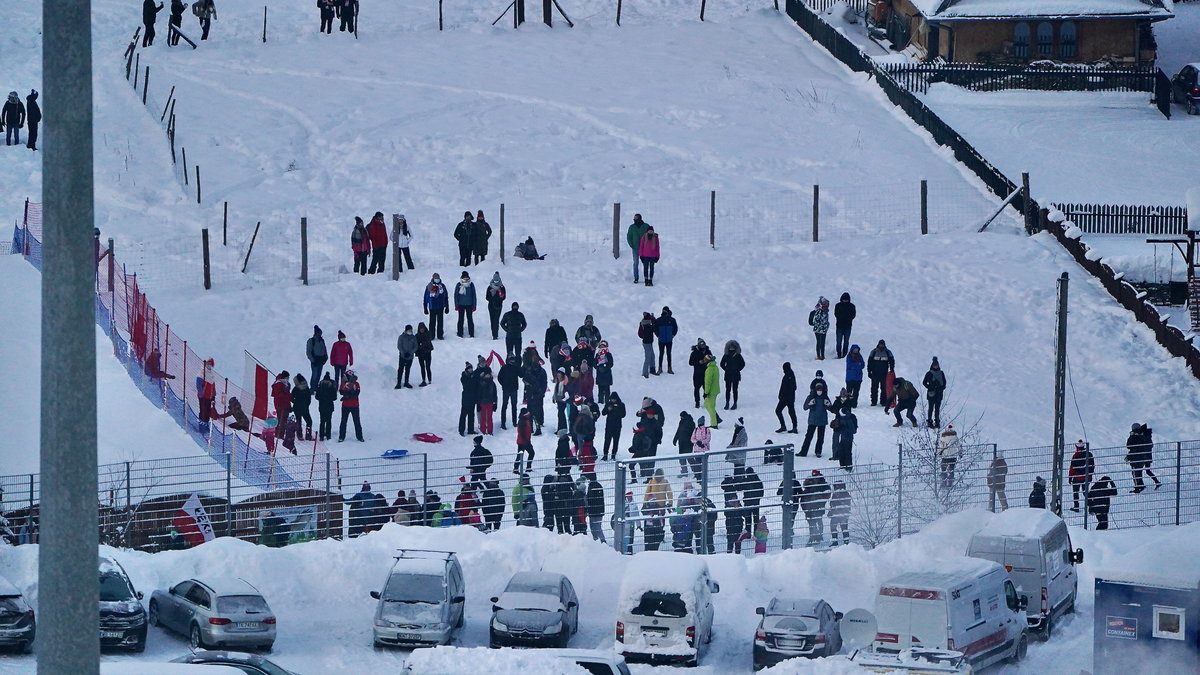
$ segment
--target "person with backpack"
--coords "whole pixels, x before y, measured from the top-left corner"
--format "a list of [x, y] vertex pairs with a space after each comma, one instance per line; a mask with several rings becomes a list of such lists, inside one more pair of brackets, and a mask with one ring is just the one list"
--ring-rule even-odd
[[1111, 503], [1111, 499], [1118, 494], [1112, 477], [1105, 475], [1091, 485], [1087, 492], [1086, 498], [1088, 513], [1095, 516], [1097, 521], [1096, 530], [1109, 530], [1109, 514]]
[[808, 425], [802, 447], [797, 456], [806, 457], [815, 431], [816, 438], [815, 457], [821, 457], [822, 453], [825, 429], [825, 425], [829, 423], [828, 412], [831, 402], [825, 392], [824, 384], [817, 384], [812, 393], [807, 396], [803, 405], [803, 409], [808, 412]]
[[[142, 6], [143, 34], [142, 47], [145, 48], [153, 45], [156, 36], [155, 27], [157, 15], [165, 6], [161, 3], [155, 5], [154, 0], [143, 0]], [[9, 126], [6, 119], [4, 125]]]
[[844, 359], [849, 352], [849, 343], [853, 322], [856, 317], [856, 309], [848, 292], [844, 292], [841, 296], [839, 302], [834, 306], [835, 326], [835, 347], [838, 359]]
[[423, 299], [423, 308], [424, 314], [430, 317], [429, 329], [432, 336], [439, 340], [444, 340], [444, 315], [449, 313], [449, 300], [448, 291], [438, 273], [434, 273], [429, 284], [425, 288]]
[[388, 235], [383, 213], [377, 211], [366, 228], [370, 245], [371, 255], [370, 265], [368, 270], [368, 274], [382, 273], [386, 272], [386, 262], [388, 242]]
[[313, 325], [313, 335], [306, 341], [306, 355], [311, 367], [311, 376], [309, 382], [318, 383], [324, 367], [328, 360], [328, 351], [319, 325]]
[[335, 381], [340, 389], [345, 371], [354, 364], [353, 350], [351, 344], [347, 341], [346, 336], [343, 331], [339, 330], [337, 334], [337, 340], [330, 351], [329, 363], [334, 369]]
[[355, 216], [355, 223], [351, 237], [351, 242], [354, 261], [354, 272], [364, 276], [367, 272], [368, 268], [368, 257], [371, 250], [371, 246], [370, 237], [360, 217]]
[[1131, 467], [1135, 488], [1130, 493], [1137, 494], [1144, 491], [1143, 471], [1153, 480], [1156, 490], [1161, 487], [1162, 483], [1150, 468], [1152, 464], [1153, 441], [1152, 436], [1152, 430], [1145, 424], [1133, 423], [1126, 445], [1128, 450], [1125, 460]]
[[1078, 512], [1080, 508], [1080, 496], [1083, 495], [1085, 499], [1095, 470], [1095, 461], [1088, 444], [1080, 438], [1074, 446], [1074, 451], [1069, 461], [1068, 478], [1072, 490], [1073, 504], [1072, 511]]
[[402, 271], [406, 265], [408, 270], [414, 270], [414, 266], [410, 251], [410, 247], [413, 237], [408, 224], [404, 215], [400, 213], [399, 218], [399, 233], [397, 238], [398, 250], [398, 258], [396, 262], [397, 265]]
[[[777, 397], [777, 404], [775, 411], [780, 426], [775, 433], [798, 433], [797, 424], [797, 417], [795, 409], [796, 391], [797, 387], [795, 375], [789, 362], [785, 362], [782, 367], [783, 373]], [[786, 409], [791, 421], [791, 430], [787, 429], [783, 413]]]
[[295, 414], [297, 423], [304, 420], [306, 431], [303, 440], [313, 440], [311, 429], [313, 422], [310, 412], [313, 390], [308, 386], [308, 382], [301, 373], [297, 373], [293, 379], [294, 385], [291, 390], [292, 410]]
[[505, 332], [506, 358], [515, 360], [519, 359], [523, 337], [523, 332], [527, 327], [527, 322], [517, 302], [512, 302], [510, 310], [503, 315], [499, 322], [499, 327]]
[[844, 482], [835, 480], [829, 502], [828, 514], [832, 546], [839, 546], [839, 536], [843, 545], [849, 545], [850, 541], [848, 527], [852, 503], [850, 495]]
[[28, 136], [27, 145], [28, 149], [36, 151], [40, 122], [42, 118], [42, 114], [37, 100], [39, 95], [36, 90], [31, 90], [30, 94], [26, 96], [26, 120], [28, 124]]
[[411, 324], [404, 326], [404, 331], [400, 334], [397, 341], [398, 359], [398, 365], [396, 389], [407, 388], [412, 388], [410, 381], [411, 366], [418, 349], [418, 341]]
[[926, 388], [928, 405], [927, 414], [927, 427], [932, 428], [940, 428], [940, 413], [944, 392], [947, 386], [946, 374], [941, 370], [938, 358], [934, 355], [929, 369], [923, 379], [922, 385]]
[[201, 40], [205, 42], [208, 38], [212, 22], [216, 17], [215, 0], [195, 0], [192, 5], [193, 13], [197, 18], [202, 31]]
[[[514, 518], [518, 526], [538, 527], [536, 495], [527, 473], [519, 473], [518, 479], [511, 492], [510, 500]], [[532, 502], [531, 506], [527, 506], [527, 502]]]
[[475, 265], [479, 264], [485, 260], [489, 249], [489, 240], [493, 232], [490, 224], [486, 221], [483, 210], [478, 210], [476, 216], [472, 240], [472, 251]]
[[[745, 367], [745, 360], [741, 353], [740, 344], [735, 340], [726, 341], [724, 352], [719, 365], [724, 375], [725, 389], [725, 410], [736, 410], [738, 403], [738, 391], [741, 378], [741, 374]], [[729, 403], [732, 395], [732, 407]]]
[[477, 299], [475, 287], [467, 271], [464, 270], [454, 292], [454, 305], [458, 314], [457, 329], [457, 337], [463, 338], [464, 319], [466, 320], [469, 337], [474, 338], [474, 327], [473, 314], [476, 309]]
[[813, 329], [816, 342], [816, 360], [824, 360], [825, 356], [825, 345], [826, 337], [829, 327], [829, 301], [821, 295], [815, 307], [810, 313], [808, 319], [808, 323]]
[[464, 214], [463, 220], [458, 223], [453, 234], [454, 239], [458, 242], [459, 258], [459, 267], [468, 267], [471, 263], [471, 258], [474, 248], [474, 239], [475, 227], [474, 218], [470, 212], [466, 211]]
[[360, 442], [364, 442], [359, 411], [359, 399], [361, 389], [354, 371], [347, 369], [344, 373], [344, 381], [339, 389], [341, 396], [341, 418], [338, 442], [343, 442], [345, 438], [348, 418], [353, 417], [356, 439]]
[[658, 340], [658, 364], [657, 373], [661, 375], [663, 370], [664, 354], [666, 360], [667, 374], [674, 374], [672, 363], [672, 352], [673, 340], [678, 331], [678, 325], [669, 307], [664, 306], [660, 315], [654, 321], [655, 334]]
[[327, 371], [318, 384], [314, 396], [318, 403], [319, 423], [318, 440], [324, 441], [331, 440], [332, 418], [334, 410], [334, 404], [337, 398], [338, 390], [336, 384]]
[[701, 393], [704, 389], [707, 366], [706, 355], [711, 356], [711, 351], [705, 342], [702, 338], [698, 338], [696, 344], [691, 347], [688, 364], [693, 368], [692, 380], [695, 409], [700, 407]]
[[628, 227], [626, 235], [627, 243], [632, 252], [633, 264], [633, 281], [635, 284], [639, 283], [639, 272], [641, 263], [639, 254], [640, 252], [640, 244], [645, 233], [650, 226], [643, 220], [641, 214], [635, 214], [632, 222]]
[[895, 378], [892, 395], [888, 402], [889, 407], [894, 405], [894, 412], [896, 420], [894, 427], [899, 427], [903, 426], [902, 415], [906, 415], [915, 428], [917, 423], [914, 413], [919, 393], [909, 380], [902, 378]]
[[422, 387], [426, 386], [432, 382], [431, 365], [431, 359], [433, 348], [433, 335], [424, 322], [420, 322], [418, 326], [416, 334], [416, 348], [415, 353], [419, 366], [421, 381], [418, 386]]
[[[883, 385], [888, 373], [894, 372], [895, 362], [893, 354], [887, 347], [885, 341], [881, 339], [867, 357], [867, 374], [871, 381], [871, 406], [885, 404], [885, 398]], [[853, 346], [850, 352], [854, 352]]]

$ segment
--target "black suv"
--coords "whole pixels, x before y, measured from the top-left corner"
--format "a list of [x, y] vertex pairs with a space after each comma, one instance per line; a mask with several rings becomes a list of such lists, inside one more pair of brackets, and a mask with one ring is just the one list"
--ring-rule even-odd
[[146, 613], [141, 603], [144, 594], [135, 590], [122, 566], [113, 559], [101, 557], [99, 561], [99, 588], [100, 640], [102, 648], [123, 649], [144, 652], [147, 633]]
[[1200, 115], [1200, 63], [1194, 63], [1185, 66], [1172, 80], [1172, 90], [1173, 98], [1176, 103], [1182, 103], [1185, 107], [1187, 114], [1192, 115]]

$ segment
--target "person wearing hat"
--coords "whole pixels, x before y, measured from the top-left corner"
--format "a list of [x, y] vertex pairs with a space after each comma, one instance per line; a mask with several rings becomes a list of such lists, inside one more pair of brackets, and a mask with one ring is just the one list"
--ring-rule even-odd
[[680, 412], [680, 417], [675, 434], [672, 439], [672, 445], [677, 446], [680, 457], [680, 476], [685, 476], [690, 470], [699, 480], [700, 476], [701, 459], [691, 457], [695, 446], [692, 438], [697, 427], [697, 423], [688, 412], [685, 410]]
[[[873, 350], [869, 354], [867, 358], [867, 374], [871, 382], [871, 406], [885, 404], [884, 383], [889, 372], [894, 372], [895, 366], [894, 354], [887, 347], [885, 341], [881, 339]], [[848, 362], [848, 375], [850, 366]], [[854, 352], [853, 346], [850, 352]], [[858, 393], [855, 388], [854, 393]]]
[[273, 456], [275, 453], [275, 443], [278, 431], [278, 421], [274, 412], [272, 411], [267, 413], [267, 418], [264, 420], [262, 432], [252, 432], [252, 435], [261, 438], [264, 442], [266, 453]]
[[423, 300], [423, 312], [430, 317], [429, 329], [432, 336], [439, 340], [444, 340], [444, 314], [449, 314], [449, 301], [448, 292], [438, 273], [434, 273], [429, 284], [425, 288]]
[[506, 359], [517, 359], [520, 355], [521, 345], [523, 341], [523, 332], [527, 326], [526, 320], [517, 302], [512, 302], [510, 310], [500, 319], [499, 326], [505, 333]]
[[396, 389], [407, 388], [412, 388], [410, 381], [411, 367], [418, 348], [418, 341], [411, 324], [407, 324], [397, 340], [398, 362]]
[[718, 429], [722, 420], [716, 411], [716, 401], [720, 391], [720, 383], [721, 377], [719, 368], [711, 352], [704, 356], [705, 367], [704, 390], [704, 403], [707, 414], [712, 423], [711, 428]]
[[605, 437], [602, 452], [602, 460], [607, 461], [610, 456], [610, 446], [612, 459], [616, 459], [619, 444], [621, 425], [627, 414], [626, 408], [618, 393], [614, 391], [605, 396], [605, 404], [602, 412], [606, 419], [605, 428]]
[[318, 440], [326, 441], [332, 439], [332, 418], [338, 393], [336, 384], [329, 373], [325, 372], [323, 377], [316, 386], [314, 396], [318, 403], [319, 424]]
[[482, 435], [476, 435], [473, 439], [473, 446], [469, 456], [469, 462], [468, 466], [470, 477], [473, 482], [481, 482], [486, 480], [486, 473], [491, 467], [494, 461], [492, 453], [483, 444], [484, 439]]
[[367, 272], [368, 268], [368, 257], [371, 250], [371, 244], [369, 235], [361, 217], [355, 216], [355, 224], [352, 231], [351, 240], [354, 263], [354, 272], [364, 276]]
[[292, 408], [292, 400], [290, 374], [285, 369], [277, 375], [271, 387], [270, 392], [277, 416], [281, 420], [286, 420]]
[[594, 348], [602, 338], [602, 334], [598, 327], [594, 325], [594, 320], [592, 314], [586, 315], [583, 324], [578, 327], [574, 336], [576, 344], [583, 342], [589, 346]]
[[544, 399], [548, 385], [547, 374], [543, 366], [543, 362], [537, 352], [536, 346], [531, 340], [522, 359], [520, 375], [524, 385], [523, 395], [526, 406], [529, 410], [535, 426], [533, 436], [540, 436], [542, 427], [544, 423]]
[[818, 546], [823, 540], [823, 519], [831, 491], [828, 483], [819, 470], [813, 469], [810, 477], [804, 479], [800, 504], [809, 528], [808, 546]]
[[473, 232], [472, 241], [472, 246], [474, 257], [474, 264], [477, 265], [486, 259], [488, 252], [489, 239], [492, 234], [492, 229], [486, 220], [483, 211], [479, 210], [476, 215]]
[[474, 216], [467, 210], [464, 214], [463, 220], [458, 223], [454, 231], [453, 236], [458, 243], [459, 257], [459, 267], [466, 267], [470, 265], [473, 248], [474, 224]]
[[[725, 410], [736, 410], [738, 403], [738, 393], [741, 377], [741, 373], [745, 367], [745, 360], [741, 353], [740, 344], [735, 340], [726, 341], [724, 352], [719, 364], [724, 376], [725, 386]], [[732, 406], [729, 404], [732, 395]]]
[[403, 270], [405, 265], [410, 271], [415, 269], [410, 251], [410, 247], [413, 237], [404, 214], [399, 214], [399, 231], [397, 239], [398, 255], [403, 260], [397, 259], [396, 264]]
[[707, 363], [704, 359], [706, 354], [711, 355], [711, 351], [705, 342], [702, 338], [698, 338], [696, 344], [692, 346], [688, 363], [693, 369], [693, 395], [695, 408], [700, 408], [700, 403], [701, 393], [704, 388]]
[[488, 308], [492, 340], [499, 340], [499, 335], [501, 314], [503, 309], [503, 303], [506, 298], [507, 293], [498, 270], [493, 276], [485, 291], [485, 299]]
[[1151, 469], [1153, 445], [1152, 431], [1147, 424], [1133, 423], [1128, 437], [1126, 446], [1128, 451], [1125, 460], [1131, 467], [1134, 485], [1133, 494], [1137, 494], [1144, 491], [1143, 471], [1154, 481], [1156, 490], [1163, 485]]
[[543, 357], [550, 359], [552, 370], [557, 370], [561, 364], [557, 360], [557, 353], [561, 345], [567, 341], [567, 337], [565, 329], [557, 319], [551, 318], [545, 332]]
[[31, 90], [30, 94], [26, 98], [26, 111], [27, 115], [26, 119], [29, 126], [27, 147], [31, 150], [37, 150], [36, 143], [37, 145], [39, 125], [42, 118], [42, 114], [37, 100], [39, 95], [36, 90]]
[[479, 430], [481, 434], [494, 435], [494, 413], [498, 398], [498, 392], [491, 368], [480, 358], [480, 364], [476, 371], [476, 375], [479, 387]]
[[638, 246], [638, 254], [643, 266], [643, 273], [645, 286], [653, 286], [654, 267], [660, 258], [660, 239], [652, 226], [647, 226]]
[[343, 381], [339, 389], [341, 397], [341, 416], [338, 442], [343, 442], [345, 438], [348, 418], [353, 418], [356, 439], [360, 442], [364, 442], [359, 412], [359, 398], [361, 389], [354, 371], [347, 368], [343, 374]]
[[831, 402], [826, 394], [824, 385], [818, 383], [811, 394], [807, 397], [803, 405], [803, 409], [808, 412], [808, 423], [805, 436], [799, 456], [806, 456], [815, 432], [816, 438], [815, 457], [821, 457], [825, 431], [825, 426], [829, 423], [828, 412]]
[[327, 363], [329, 356], [325, 341], [324, 342], [322, 330], [318, 325], [313, 325], [313, 335], [306, 341], [306, 357], [310, 364], [311, 370], [309, 381], [315, 387], [319, 381], [325, 364]]
[[595, 367], [595, 383], [598, 388], [598, 394], [597, 401], [607, 401], [613, 382], [612, 370], [614, 363], [613, 357], [606, 341], [601, 340], [594, 355]]
[[927, 427], [932, 428], [940, 428], [940, 413], [943, 397], [947, 385], [946, 374], [941, 370], [938, 358], [934, 355], [929, 369], [923, 378], [922, 385], [927, 389]]
[[475, 433], [475, 413], [480, 397], [479, 381], [471, 363], [467, 361], [464, 369], [460, 376], [461, 394], [460, 410], [458, 422], [458, 429], [460, 436], [464, 436]]
[[829, 327], [829, 300], [822, 296], [818, 300], [814, 308], [810, 313], [808, 317], [808, 324], [813, 328], [816, 344], [816, 360], [825, 360], [825, 346], [826, 338]]
[[202, 434], [207, 434], [209, 430], [209, 420], [214, 418], [216, 393], [215, 372], [215, 359], [209, 358], [203, 362], [201, 373], [196, 379], [196, 389], [199, 408], [198, 412], [199, 422], [199, 429]]
[[1071, 485], [1073, 501], [1072, 511], [1078, 512], [1080, 508], [1080, 495], [1084, 496], [1085, 500], [1087, 492], [1095, 471], [1095, 462], [1094, 457], [1090, 451], [1088, 443], [1079, 438], [1074, 447], [1074, 451], [1070, 459], [1068, 473], [1068, 481]]
[[1046, 488], [1047, 486], [1045, 479], [1041, 476], [1036, 476], [1028, 499], [1028, 504], [1030, 508], [1043, 509], [1047, 508]]
[[383, 212], [376, 211], [366, 229], [370, 241], [371, 253], [371, 260], [368, 273], [372, 274], [385, 272], [388, 240], [387, 228], [384, 222]]
[[350, 497], [342, 499], [349, 505], [349, 537], [356, 537], [363, 534], [364, 526], [368, 524], [369, 518], [367, 506], [374, 497], [370, 483], [364, 481], [359, 491]]
[[639, 256], [640, 244], [645, 233], [650, 226], [643, 220], [640, 213], [634, 215], [633, 221], [629, 226], [627, 230], [627, 243], [631, 250], [633, 261], [633, 281], [635, 284], [639, 283], [639, 274], [641, 261]]
[[516, 426], [518, 418], [518, 389], [521, 378], [521, 367], [515, 355], [504, 360], [495, 376], [501, 390], [500, 423], [501, 430], [507, 429], [506, 419], [511, 418], [512, 425]]
[[346, 335], [340, 329], [337, 334], [337, 340], [330, 350], [329, 363], [334, 367], [334, 378], [340, 391], [343, 380], [343, 375], [347, 368], [354, 365], [353, 350], [351, 345], [346, 339]]
[[648, 379], [650, 375], [655, 375], [660, 374], [655, 370], [654, 363], [654, 316], [649, 312], [644, 312], [639, 323], [637, 333], [643, 344], [644, 356], [642, 372], [643, 378]]
[[16, 91], [11, 91], [8, 95], [7, 99], [0, 112], [0, 128], [6, 128], [6, 145], [20, 144], [20, 130], [24, 125], [26, 117], [25, 107], [21, 102]]
[[456, 333], [459, 338], [463, 338], [464, 318], [466, 321], [469, 337], [474, 338], [474, 326], [473, 315], [477, 305], [477, 299], [475, 287], [468, 273], [464, 269], [454, 291], [454, 305], [458, 314], [457, 329]]
[[666, 362], [666, 372], [674, 375], [672, 361], [672, 350], [673, 340], [678, 331], [678, 324], [669, 307], [664, 306], [659, 317], [654, 320], [655, 333], [658, 340], [658, 365], [657, 372], [661, 375], [663, 371], [664, 354]]

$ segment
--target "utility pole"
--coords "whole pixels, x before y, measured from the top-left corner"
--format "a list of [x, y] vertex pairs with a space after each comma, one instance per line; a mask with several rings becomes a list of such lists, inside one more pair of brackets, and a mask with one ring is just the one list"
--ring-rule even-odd
[[1067, 327], [1069, 274], [1064, 271], [1057, 283], [1058, 292], [1054, 394], [1054, 427], [1051, 512], [1061, 516], [1065, 433], [1064, 427]]

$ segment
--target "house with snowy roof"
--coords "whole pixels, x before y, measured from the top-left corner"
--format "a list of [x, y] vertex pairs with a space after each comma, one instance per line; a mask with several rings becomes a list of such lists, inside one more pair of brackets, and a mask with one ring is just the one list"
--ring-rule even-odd
[[939, 58], [949, 62], [995, 62], [1016, 64], [1042, 60], [1076, 63], [1136, 64], [1154, 62], [1156, 47], [1151, 29], [1151, 24], [1174, 17], [1172, 0], [879, 0], [889, 3], [888, 35], [897, 49], [911, 48], [928, 60]]

